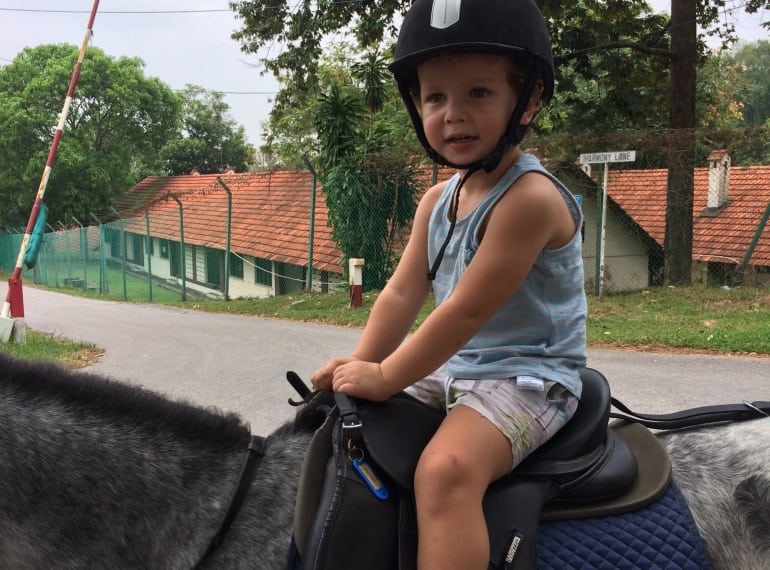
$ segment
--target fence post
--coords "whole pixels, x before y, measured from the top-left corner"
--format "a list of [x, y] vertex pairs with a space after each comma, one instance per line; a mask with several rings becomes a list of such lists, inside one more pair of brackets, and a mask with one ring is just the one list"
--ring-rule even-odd
[[308, 248], [308, 266], [306, 278], [306, 292], [312, 292], [313, 270], [314, 225], [315, 221], [316, 199], [317, 175], [315, 170], [306, 155], [303, 155], [302, 158], [307, 168], [310, 172], [312, 177], [311, 184], [309, 225]]
[[357, 308], [362, 306], [362, 275], [363, 267], [365, 263], [365, 259], [361, 258], [349, 258], [349, 289], [350, 301], [349, 308]]
[[116, 214], [120, 223], [121, 245], [122, 243], [121, 249], [122, 274], [123, 294], [124, 300], [127, 300], [127, 288], [126, 265], [126, 240], [124, 219], [121, 217], [119, 212], [112, 206], [111, 207], [112, 211]]
[[224, 278], [223, 291], [225, 300], [229, 300], [229, 288], [230, 266], [231, 231], [232, 205], [232, 193], [228, 186], [223, 181], [221, 177], [217, 177], [217, 182], [223, 187], [227, 194], [228, 198], [227, 204], [226, 239], [224, 265]]
[[106, 257], [104, 249], [104, 230], [102, 222], [97, 216], [92, 213], [90, 214], [97, 222], [99, 230], [99, 293], [104, 294], [108, 293], [108, 285], [106, 261]]
[[149, 206], [145, 208], [146, 228], [146, 239], [147, 243], [146, 247], [147, 253], [147, 272], [148, 294], [148, 300], [152, 303], [152, 267], [151, 263], [152, 253], [152, 239], [150, 231], [150, 223]]
[[88, 276], [87, 275], [87, 267], [88, 253], [87, 238], [84, 225], [73, 215], [72, 218], [79, 227], [79, 245], [81, 264], [83, 275], [83, 292], [87, 291]]
[[168, 196], [172, 198], [177, 203], [179, 208], [180, 230], [180, 257], [182, 280], [182, 300], [186, 302], [186, 256], [184, 238], [184, 228], [183, 207], [181, 202], [176, 193], [168, 192]]

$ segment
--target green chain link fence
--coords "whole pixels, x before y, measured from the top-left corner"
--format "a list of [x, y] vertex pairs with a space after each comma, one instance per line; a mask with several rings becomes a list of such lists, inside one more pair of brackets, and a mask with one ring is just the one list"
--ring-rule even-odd
[[[233, 210], [229, 228], [222, 215], [214, 227], [203, 229], [194, 217], [214, 203], [222, 205], [225, 195], [221, 184], [212, 183], [204, 192], [191, 181], [192, 192], [180, 194], [178, 205], [171, 201], [157, 212], [153, 205], [107, 223], [98, 221], [107, 218], [93, 215], [90, 226], [47, 228], [35, 269], [24, 269], [23, 280], [55, 288], [71, 288], [115, 299], [164, 301], [269, 296], [306, 290], [309, 283], [314, 291], [348, 290], [347, 261], [332, 242], [325, 215], [316, 218], [315, 236], [309, 220], [310, 199], [298, 209], [298, 220], [295, 228], [273, 227], [270, 217], [255, 218], [250, 210], [261, 195], [248, 195], [250, 201]], [[651, 165], [649, 161], [626, 165], [609, 164], [609, 191], [605, 209], [603, 197], [603, 165], [595, 164], [589, 169], [572, 162], [548, 163], [548, 167], [580, 201], [585, 220], [582, 230], [587, 292], [596, 294], [639, 290], [664, 283], [665, 173], [662, 160]], [[747, 206], [744, 215], [750, 220], [729, 255], [718, 249], [719, 241], [729, 241], [738, 229], [726, 226], [724, 236], [696, 236], [694, 254], [711, 259], [694, 263], [693, 279], [720, 285], [766, 283], [770, 277], [770, 196], [759, 197], [753, 206]], [[273, 257], [258, 257], [244, 245], [270, 239], [270, 234], [286, 233], [301, 252], [313, 243], [316, 253], [324, 247], [338, 252], [331, 261], [308, 276], [307, 261], [295, 252], [295, 263], [279, 262]], [[730, 213], [720, 205], [712, 212], [698, 209], [705, 198], [713, 165], [702, 159], [696, 166], [696, 227]], [[734, 168], [723, 173], [734, 184], [727, 191], [734, 209], [751, 194], [741, 181], [757, 173], [751, 184], [770, 174], [770, 166]], [[11, 273], [23, 237], [21, 229], [0, 234], [0, 270]], [[447, 178], [452, 171], [426, 167], [421, 179], [422, 187]], [[404, 236], [388, 242], [389, 256], [397, 258], [404, 242]], [[267, 190], [274, 193], [282, 178], [268, 172], [242, 176], [271, 176]], [[313, 189], [308, 173], [295, 192], [306, 197]], [[319, 181], [316, 208], [326, 212], [325, 196]], [[356, 251], [354, 257], [377, 259], [377, 252]], [[228, 250], [225, 236], [232, 234], [232, 245]]]

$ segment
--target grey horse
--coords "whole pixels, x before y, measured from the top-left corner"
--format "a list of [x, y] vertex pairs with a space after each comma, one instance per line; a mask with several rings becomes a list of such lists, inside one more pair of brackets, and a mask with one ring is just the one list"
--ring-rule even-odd
[[[139, 387], [47, 363], [18, 360], [0, 354], [0, 568], [25, 570], [49, 568], [190, 569], [198, 563], [217, 531], [235, 491], [250, 438], [249, 428], [238, 416], [169, 399]], [[770, 425], [770, 418], [725, 426], [697, 429], [662, 436], [672, 460], [675, 477], [691, 508], [716, 569], [761, 570], [770, 567]], [[313, 426], [319, 424], [315, 412], [302, 409], [294, 419], [266, 437], [262, 459], [239, 512], [221, 545], [199, 565], [203, 568], [250, 569], [267, 570], [283, 568], [290, 539], [298, 475]]]

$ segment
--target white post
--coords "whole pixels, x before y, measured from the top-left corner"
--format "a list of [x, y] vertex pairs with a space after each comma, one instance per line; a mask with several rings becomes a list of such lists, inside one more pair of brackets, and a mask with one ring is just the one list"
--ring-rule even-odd
[[362, 307], [362, 277], [363, 267], [365, 264], [365, 259], [361, 258], [349, 258], [349, 280], [350, 308]]
[[599, 264], [598, 295], [601, 296], [603, 291], [604, 276], [605, 270], [605, 257], [606, 235], [607, 211], [608, 181], [608, 168], [609, 164], [604, 162], [602, 201], [601, 215], [600, 236], [599, 235], [600, 242], [599, 259], [597, 260]]

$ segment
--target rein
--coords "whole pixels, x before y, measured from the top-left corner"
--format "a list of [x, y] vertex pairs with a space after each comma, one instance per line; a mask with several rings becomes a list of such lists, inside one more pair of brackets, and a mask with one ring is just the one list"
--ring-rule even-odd
[[260, 436], [251, 436], [247, 451], [247, 455], [242, 466], [237, 486], [229, 505], [217, 532], [212, 538], [206, 550], [193, 568], [198, 568], [222, 543], [226, 534], [229, 530], [241, 507], [247, 492], [253, 480], [265, 451], [265, 438]]

